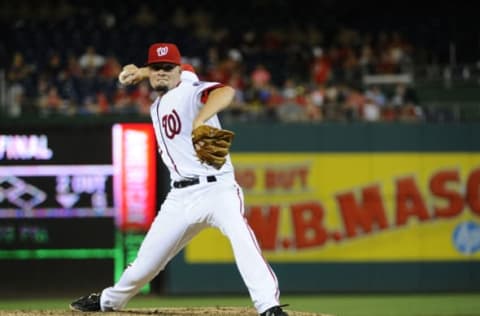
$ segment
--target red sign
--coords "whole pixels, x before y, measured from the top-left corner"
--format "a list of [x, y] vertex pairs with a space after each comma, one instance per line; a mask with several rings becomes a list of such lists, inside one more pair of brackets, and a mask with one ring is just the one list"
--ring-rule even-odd
[[152, 222], [156, 212], [156, 145], [154, 132], [152, 124], [144, 123], [129, 123], [127, 124], [115, 124], [113, 128], [113, 152], [114, 174], [114, 195], [116, 211], [116, 221], [121, 230], [148, 230]]

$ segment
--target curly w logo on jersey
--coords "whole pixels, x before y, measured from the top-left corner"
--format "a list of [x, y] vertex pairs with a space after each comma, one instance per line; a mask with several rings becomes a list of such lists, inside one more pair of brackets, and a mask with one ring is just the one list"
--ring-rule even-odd
[[162, 126], [164, 130], [164, 134], [170, 139], [173, 139], [176, 135], [180, 133], [181, 129], [181, 121], [179, 116], [175, 109], [173, 110], [171, 114], [164, 115], [162, 118]]

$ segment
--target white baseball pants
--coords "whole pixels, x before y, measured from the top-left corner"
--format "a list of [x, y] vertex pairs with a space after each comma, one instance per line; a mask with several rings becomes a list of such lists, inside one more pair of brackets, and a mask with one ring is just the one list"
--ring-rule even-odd
[[104, 289], [101, 295], [101, 306], [104, 311], [122, 309], [128, 302], [143, 286], [154, 278], [181, 249], [197, 234], [206, 227], [216, 227], [228, 238], [231, 244], [238, 269], [249, 291], [250, 296], [257, 311], [261, 313], [273, 306], [279, 305], [279, 293], [278, 284], [275, 274], [262, 256], [260, 248], [252, 231], [244, 217], [244, 200], [242, 190], [233, 179], [233, 175], [216, 176], [217, 182], [208, 183], [202, 177], [200, 183], [179, 189], [172, 188], [162, 206], [143, 241], [136, 259], [123, 273], [120, 279], [114, 286]]

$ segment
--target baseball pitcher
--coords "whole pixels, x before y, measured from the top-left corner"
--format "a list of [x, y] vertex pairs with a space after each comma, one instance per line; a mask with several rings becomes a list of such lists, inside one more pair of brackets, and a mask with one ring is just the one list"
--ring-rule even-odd
[[244, 216], [244, 194], [234, 178], [234, 168], [228, 152], [235, 133], [221, 128], [217, 113], [229, 106], [234, 96], [234, 89], [220, 83], [199, 81], [192, 68], [181, 64], [181, 55], [176, 45], [171, 43], [155, 43], [149, 47], [147, 65], [140, 68], [134, 65], [125, 66], [118, 78], [122, 84], [135, 84], [147, 78], [153, 89], [160, 94], [151, 106], [151, 116], [155, 131], [159, 153], [170, 173], [171, 188], [145, 238], [133, 263], [126, 269], [117, 283], [101, 292], [82, 297], [70, 304], [70, 308], [77, 311], [114, 311], [122, 309], [127, 303], [147, 282], [151, 281], [184, 246], [205, 227], [216, 227], [229, 239], [239, 271], [248, 289], [254, 305], [259, 314], [265, 316], [287, 316], [279, 302], [279, 289], [275, 274], [263, 257], [255, 236]]

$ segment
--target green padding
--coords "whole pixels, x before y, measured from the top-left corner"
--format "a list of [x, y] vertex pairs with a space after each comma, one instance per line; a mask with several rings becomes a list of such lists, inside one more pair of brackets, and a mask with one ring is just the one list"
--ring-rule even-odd
[[247, 125], [243, 124], [224, 126], [236, 132], [236, 137], [232, 146], [233, 152], [346, 152], [431, 152], [480, 151], [480, 143], [477, 138], [480, 133], [480, 124], [410, 124], [356, 123], [344, 124], [334, 123], [312, 124], [251, 123]]
[[0, 259], [97, 259], [110, 258], [114, 259], [117, 254], [115, 249], [37, 249], [33, 250], [0, 250]]
[[[280, 290], [287, 293], [342, 292], [434, 292], [459, 291], [480, 291], [480, 262], [394, 262], [360, 263], [332, 263], [292, 264], [272, 264], [272, 268], [276, 273], [280, 283]], [[217, 293], [234, 293], [245, 292], [246, 288], [234, 264], [186, 264], [181, 254], [169, 266], [169, 277], [167, 281], [167, 293], [184, 294]]]
[[[446, 151], [480, 151], [480, 143], [477, 138], [480, 133], [480, 122], [438, 124], [432, 123], [365, 123], [361, 122], [351, 123], [291, 123], [269, 122], [249, 122], [243, 123], [222, 124], [225, 128], [235, 131], [236, 136], [232, 146], [232, 152], [286, 152], [290, 151], [313, 152], [366, 152], [370, 151], [379, 152], [402, 152], [415, 151], [419, 152]], [[29, 130], [33, 133], [37, 130], [43, 131], [47, 128], [56, 129], [60, 128], [77, 129], [81, 132], [88, 128], [97, 130], [102, 128], [109, 130], [115, 122], [141, 122], [152, 123], [148, 118], [118, 117], [113, 116], [106, 118], [82, 118], [67, 120], [63, 117], [59, 119], [38, 120], [37, 117], [31, 118], [0, 120], [0, 125], [5, 133], [13, 133], [22, 130]]]

